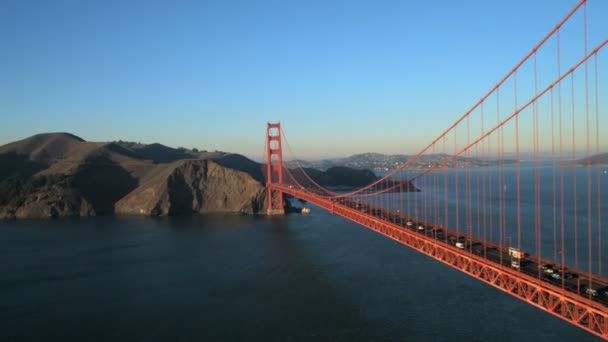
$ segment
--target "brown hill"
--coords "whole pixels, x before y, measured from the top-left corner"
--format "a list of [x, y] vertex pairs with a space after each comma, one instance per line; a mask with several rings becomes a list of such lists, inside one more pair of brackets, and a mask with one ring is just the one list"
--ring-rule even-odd
[[31, 137], [1, 146], [0, 147], [0, 181], [11, 176], [26, 178], [40, 172], [40, 174], [72, 174], [78, 171], [78, 167], [82, 164], [91, 162], [100, 158], [106, 159], [116, 164], [120, 164], [127, 169], [137, 168], [138, 164], [144, 164], [151, 165], [152, 163], [144, 161], [136, 154], [114, 143], [106, 143], [88, 142], [74, 135], [67, 133], [46, 133], [35, 135]]
[[[197, 212], [226, 211], [255, 213], [259, 211], [264, 202], [261, 198], [265, 195], [259, 172], [252, 176], [234, 169], [239, 167], [245, 171], [253, 170], [257, 164], [242, 156], [229, 158], [224, 161], [225, 167], [206, 160], [181, 160], [165, 163], [160, 161], [178, 158], [194, 158], [190, 153], [182, 154], [177, 150], [158, 144], [136, 146], [149, 154], [141, 154], [118, 143], [106, 143], [88, 142], [70, 133], [47, 133], [14, 142], [0, 147], [0, 217], [44, 217], [113, 214], [118, 207], [118, 212], [151, 215], [170, 215]], [[157, 197], [151, 198], [147, 195], [150, 189], [158, 189]], [[226, 153], [211, 153], [218, 158], [225, 157]], [[150, 208], [142, 202], [155, 202]], [[138, 205], [137, 210], [133, 210], [133, 205]]]
[[265, 166], [261, 164], [251, 160], [241, 155], [237, 154], [224, 154], [209, 159], [214, 159], [214, 161], [223, 166], [237, 170], [245, 172], [249, 174], [255, 179], [264, 184], [265, 180], [263, 173], [263, 169], [265, 172]]
[[67, 133], [45, 133], [38, 134], [28, 138], [0, 146], [0, 154], [10, 153], [14, 153], [18, 155], [26, 155], [30, 160], [45, 163], [49, 163], [54, 160], [59, 159], [72, 152], [77, 147], [86, 142], [82, 139], [74, 135]]
[[86, 143], [79, 137], [66, 133], [46, 133], [32, 136], [28, 138], [0, 146], [0, 181], [10, 177], [27, 178], [47, 168], [54, 162], [71, 153], [75, 149]]

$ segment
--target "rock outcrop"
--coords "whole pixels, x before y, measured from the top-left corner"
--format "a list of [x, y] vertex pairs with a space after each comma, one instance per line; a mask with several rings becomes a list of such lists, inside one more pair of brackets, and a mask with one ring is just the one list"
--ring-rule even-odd
[[264, 186], [247, 173], [228, 168], [210, 160], [181, 160], [165, 166], [160, 166], [156, 172], [137, 188], [118, 201], [115, 206], [115, 213], [159, 216], [198, 213], [223, 212], [259, 213], [264, 210], [266, 191]]
[[50, 188], [28, 195], [23, 204], [15, 210], [14, 217], [19, 218], [38, 218], [61, 217], [86, 216], [92, 216], [96, 214], [93, 206], [76, 191], [71, 189], [64, 189], [57, 187]]

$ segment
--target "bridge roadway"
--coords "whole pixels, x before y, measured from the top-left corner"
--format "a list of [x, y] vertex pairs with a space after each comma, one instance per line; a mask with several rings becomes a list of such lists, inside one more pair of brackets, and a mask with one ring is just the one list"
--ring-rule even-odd
[[527, 255], [522, 258], [514, 257], [507, 246], [502, 246], [458, 232], [449, 228], [418, 220], [411, 217], [362, 202], [345, 198], [331, 198], [331, 195], [288, 185], [270, 184], [271, 188], [307, 201], [363, 225], [368, 228], [411, 247], [483, 281], [603, 338], [608, 340], [608, 281], [583, 271], [573, 269], [539, 257]]

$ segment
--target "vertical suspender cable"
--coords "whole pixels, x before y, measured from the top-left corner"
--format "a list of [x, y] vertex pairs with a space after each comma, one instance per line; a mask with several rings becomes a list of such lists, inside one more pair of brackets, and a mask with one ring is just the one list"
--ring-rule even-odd
[[[448, 194], [449, 190], [448, 185], [449, 179], [448, 170], [447, 166], [443, 168], [444, 175], [443, 179], [444, 189], [443, 193], [444, 195], [444, 227], [448, 228], [449, 224], [449, 203]], [[444, 155], [446, 155], [448, 151], [447, 152], [446, 143], [446, 138], [445, 136], [442, 138], [443, 142], [443, 147]], [[444, 235], [444, 240], [447, 241], [447, 231]]]
[[552, 197], [553, 219], [553, 260], [557, 260], [557, 198], [556, 194], [557, 188], [556, 171], [555, 136], [554, 99], [554, 90], [552, 87], [550, 96], [551, 98], [551, 106], [550, 110], [551, 114], [551, 149], [552, 171]]
[[[601, 168], [600, 170], [601, 163], [599, 157], [597, 160], [597, 243], [598, 265], [598, 275], [602, 277], [602, 241], [601, 206]], [[600, 125], [599, 116], [599, 95], [598, 68], [597, 53], [594, 57], [595, 73], [595, 106], [596, 148], [596, 153], [600, 154], [599, 135], [600, 137], [599, 129]]]
[[[579, 269], [578, 260], [578, 234], [577, 195], [577, 170], [574, 168], [572, 171], [572, 186], [573, 206], [574, 214], [573, 218], [574, 238], [574, 264], [575, 268]], [[576, 162], [576, 144], [575, 101], [575, 90], [574, 73], [570, 73], [571, 83], [571, 112], [572, 120], [571, 118], [572, 130], [571, 138], [572, 148], [572, 162]]]
[[[499, 161], [500, 165], [499, 170], [498, 183], [499, 211], [499, 244], [504, 247], [505, 243], [505, 227], [504, 223], [505, 219], [504, 204], [504, 140], [504, 128], [500, 127], [498, 134], [498, 139]], [[497, 122], [501, 122], [500, 114], [499, 89], [497, 89]], [[502, 265], [503, 259], [503, 253], [499, 253], [500, 257], [500, 262]]]
[[[454, 160], [454, 168], [455, 192], [454, 190], [455, 196], [455, 225], [457, 236], [460, 232], [460, 228], [459, 205], [459, 184], [458, 178], [459, 174], [458, 163], [458, 158]], [[457, 136], [457, 130], [454, 130], [454, 154], [458, 153]]]
[[[519, 126], [519, 115], [515, 116], [516, 154], [516, 185], [517, 219], [517, 248], [521, 251], [521, 189], [520, 184], [521, 172], [520, 149]], [[516, 111], [518, 108], [518, 101], [517, 78], [517, 72], [513, 73], [514, 83], [514, 107]]]
[[[484, 240], [488, 241], [492, 241], [493, 237], [493, 232], [494, 228], [493, 224], [494, 220], [493, 218], [494, 214], [492, 205], [493, 201], [492, 191], [493, 185], [492, 171], [488, 170], [483, 174], [487, 175], [485, 178], [485, 183], [486, 191], [484, 192]], [[487, 139], [486, 152], [486, 157], [489, 157], [491, 153], [491, 139]], [[489, 231], [489, 237], [486, 233], [485, 227], [488, 224]], [[485, 135], [485, 124], [484, 122], [483, 133]], [[485, 248], [484, 249], [484, 257], [486, 257]]]
[[[585, 60], [585, 110], [586, 132], [586, 161], [587, 183], [587, 226], [588, 248], [588, 270], [590, 279], [592, 275], [592, 206], [591, 181], [590, 138], [589, 97], [588, 76], [588, 62]], [[587, 5], [586, 2], [583, 8], [584, 20], [584, 49], [585, 55], [587, 55], [588, 47], [587, 36]]]
[[[560, 159], [559, 157], [560, 175], [560, 214], [561, 236], [561, 264], [564, 265], [566, 252], [565, 247], [565, 224], [564, 185], [564, 178], [563, 133], [563, 122], [562, 115], [563, 117], [562, 104], [562, 88], [561, 81], [558, 85], [558, 104], [559, 126], [559, 151]], [[561, 77], [561, 67], [560, 62], [561, 62], [560, 39], [560, 30], [557, 31], [558, 67], [558, 77]], [[565, 285], [565, 280], [562, 276], [562, 289]]]
[[[486, 192], [487, 194], [486, 174], [489, 173], [489, 165], [482, 170], [481, 181], [481, 206], [478, 206], [478, 208], [482, 208], [481, 213], [483, 222], [478, 222], [478, 226], [483, 226], [483, 233], [482, 237], [484, 241], [487, 241], [487, 231], [488, 225], [487, 214], [488, 216], [487, 207], [487, 203]], [[489, 160], [488, 155], [489, 143], [490, 139], [486, 139], [482, 144], [482, 148], [481, 155], [484, 160]], [[482, 102], [481, 107], [481, 135], [484, 135], [485, 117], [484, 105]]]
[[[536, 249], [536, 254], [538, 258], [539, 265], [541, 261], [542, 247], [541, 213], [540, 196], [540, 174], [539, 151], [539, 123], [538, 118], [539, 114], [538, 105], [538, 101], [536, 101], [533, 108], [533, 133], [534, 155], [534, 183], [535, 185], [534, 189], [535, 197], [534, 195], [535, 209], [535, 217]], [[534, 93], [536, 97], [538, 94], [538, 73], [537, 52], [534, 55]], [[540, 268], [539, 270], [538, 276], [540, 279]]]

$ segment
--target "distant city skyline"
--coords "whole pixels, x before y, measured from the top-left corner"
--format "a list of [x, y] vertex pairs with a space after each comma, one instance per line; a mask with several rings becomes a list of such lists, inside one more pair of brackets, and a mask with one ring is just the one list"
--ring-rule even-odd
[[[414, 154], [453, 123], [514, 66], [579, 1], [523, 0], [505, 2], [445, 1], [432, 2], [376, 1], [175, 1], [8, 1], [0, 5], [0, 40], [4, 43], [0, 70], [0, 145], [43, 132], [70, 132], [90, 141], [123, 140], [240, 153], [257, 160], [262, 157], [266, 123], [281, 121], [293, 153], [301, 159], [321, 159], [370, 152], [390, 154]], [[608, 23], [602, 15], [608, 12], [608, 1], [588, 0], [589, 45], [591, 49], [608, 35]], [[564, 28], [561, 65], [564, 71], [581, 58], [581, 32]], [[552, 59], [540, 59], [539, 70], [548, 76], [540, 81], [541, 88], [552, 80]], [[520, 104], [533, 93], [533, 87], [523, 78], [520, 82]], [[608, 125], [602, 124], [599, 136], [608, 136]], [[531, 142], [522, 139], [522, 150], [531, 150]], [[544, 134], [542, 144], [546, 148], [550, 138]], [[531, 128], [529, 119], [521, 127]], [[509, 94], [500, 99], [509, 103]], [[585, 135], [577, 131], [577, 140]], [[604, 98], [601, 107], [608, 107]], [[503, 115], [510, 110], [506, 104]]]

